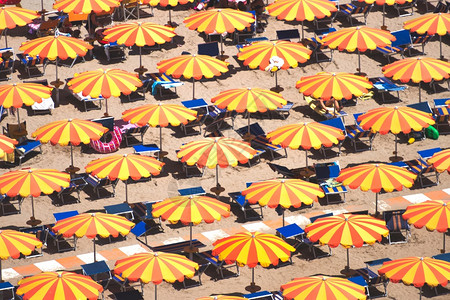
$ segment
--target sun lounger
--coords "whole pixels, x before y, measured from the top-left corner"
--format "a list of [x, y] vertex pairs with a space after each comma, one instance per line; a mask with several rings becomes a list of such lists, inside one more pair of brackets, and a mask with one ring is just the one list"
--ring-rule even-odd
[[119, 45], [116, 40], [116, 42], [106, 42], [104, 43], [100, 42], [104, 50], [104, 52], [108, 62], [115, 61], [121, 61], [126, 59], [126, 54], [124, 50], [125, 46], [126, 45]]
[[450, 262], [450, 253], [443, 253], [441, 254], [440, 254], [432, 256], [432, 258], [437, 259], [443, 260], [447, 262]]
[[[220, 261], [217, 256], [213, 256], [211, 250], [210, 250], [202, 252], [196, 253], [196, 255], [207, 262], [212, 266], [215, 267], [217, 272], [220, 276], [223, 279], [231, 277], [236, 277], [240, 275], [238, 263], [232, 263], [228, 264], [224, 261]], [[225, 277], [223, 273], [226, 270], [231, 268], [236, 268], [236, 272], [231, 274], [230, 276]]]
[[57, 222], [64, 219], [75, 216], [79, 215], [78, 211], [74, 210], [70, 211], [67, 211], [63, 212], [53, 213], [56, 223]]
[[[373, 133], [373, 132], [369, 130], [365, 130], [359, 126], [357, 119], [362, 113], [353, 114], [353, 116], [355, 121], [355, 125], [349, 125], [345, 126], [346, 135], [349, 139], [351, 143], [354, 147], [355, 152], [358, 152], [368, 150], [372, 150], [372, 146], [373, 140], [376, 136], [377, 133]], [[358, 148], [358, 145], [363, 145], [363, 148]], [[370, 144], [367, 147], [367, 141]]]
[[[439, 0], [435, 6], [433, 12], [434, 13], [448, 13], [448, 12], [450, 8], [450, 2], [448, 1]], [[428, 1], [426, 1], [427, 5], [427, 12], [429, 11], [428, 6]]]
[[[410, 235], [411, 235], [410, 230], [410, 226], [407, 221], [402, 218], [402, 214], [406, 211], [404, 210], [395, 210], [391, 211], [383, 211], [383, 218], [389, 231], [388, 240], [389, 244], [407, 243]], [[392, 238], [393, 235], [400, 236], [399, 238], [394, 241]], [[405, 232], [403, 236], [402, 230]]]
[[336, 110], [332, 107], [325, 109], [324, 109], [320, 106], [318, 102], [319, 100], [309, 96], [304, 96], [304, 99], [311, 109], [328, 120], [331, 119], [344, 117], [348, 115], [345, 111], [338, 111]]
[[160, 92], [160, 96], [163, 97], [163, 95], [162, 91], [165, 90], [169, 90], [174, 87], [174, 91], [175, 95], [177, 92], [176, 88], [180, 86], [184, 85], [184, 83], [179, 81], [174, 80], [172, 77], [164, 73], [163, 74], [157, 73], [151, 73], [146, 75], [150, 76], [150, 81], [148, 85], [149, 86], [151, 87], [151, 91], [152, 95], [156, 95], [158, 88]]
[[134, 213], [129, 204], [125, 203], [119, 203], [121, 204], [116, 204], [112, 205], [104, 206], [105, 212], [108, 214], [123, 216], [124, 217], [131, 221], [135, 220], [134, 219]]
[[411, 37], [411, 41], [412, 41], [411, 45], [408, 49], [410, 57], [411, 55], [412, 57], [411, 50], [413, 49], [417, 46], [421, 46], [422, 50], [422, 52], [420, 52], [420, 55], [426, 55], [424, 51], [424, 48], [427, 43], [435, 36], [433, 35], [424, 34], [420, 35], [415, 32], [412, 32], [410, 33]]
[[6, 76], [4, 77], [0, 77], [0, 81], [13, 79], [12, 78], [12, 74], [14, 71], [14, 64], [15, 56], [14, 49], [9, 47], [8, 48], [4, 48], [0, 49], [0, 59], [1, 57], [0, 64], [0, 74], [6, 74]]
[[154, 155], [159, 152], [160, 152], [160, 148], [155, 144], [147, 144], [143, 145], [133, 145], [134, 153], [142, 155]]
[[361, 286], [365, 288], [366, 295], [370, 298], [369, 286], [367, 282], [366, 281], [363, 276], [358, 276], [354, 277], [348, 278], [349, 281], [356, 284]]
[[[5, 194], [4, 195], [0, 195], [0, 205], [2, 210], [2, 214], [3, 216], [12, 214], [21, 213], [21, 208], [24, 198], [19, 195], [18, 195], [14, 197], [10, 197]], [[5, 211], [5, 206], [9, 206], [13, 207], [14, 210], [10, 211]], [[18, 205], [18, 209], [15, 208], [15, 205]]]
[[25, 258], [31, 258], [43, 256], [43, 254], [42, 250], [44, 246], [47, 247], [47, 240], [49, 233], [46, 227], [47, 226], [42, 225], [40, 226], [30, 227], [20, 228], [19, 231], [21, 232], [30, 234], [35, 235], [38, 240], [42, 242], [43, 246], [41, 248], [37, 248], [29, 255], [25, 256]]
[[[302, 243], [306, 244], [309, 248], [313, 255], [314, 259], [317, 258], [327, 257], [332, 255], [332, 251], [329, 245], [327, 245], [329, 250], [329, 252], [324, 252], [321, 255], [317, 256], [316, 251], [316, 247], [314, 247], [319, 245], [321, 244], [317, 241], [318, 242], [313, 242], [311, 241], [305, 236], [302, 241]], [[321, 218], [333, 216], [333, 213], [326, 213], [328, 214], [324, 214], [316, 216], [310, 218], [310, 223], [312, 223], [316, 220]]]
[[292, 41], [297, 40], [298, 40], [299, 43], [301, 41], [301, 37], [298, 29], [288, 29], [284, 30], [278, 30], [276, 31], [277, 39], [280, 40]]
[[[373, 6], [373, 4], [363, 4], [356, 2], [351, 1], [353, 2], [352, 3], [342, 4], [338, 6], [339, 12], [341, 15], [345, 16], [352, 26], [353, 26], [353, 19], [357, 19], [360, 22], [364, 23], [364, 25], [367, 25], [367, 18]], [[362, 22], [356, 18], [360, 18], [361, 17], [365, 20]]]
[[293, 247], [297, 249], [298, 247], [302, 245], [305, 237], [305, 233], [303, 229], [295, 223], [287, 225], [276, 229], [277, 235], [278, 235], [285, 240], [292, 239], [294, 239], [295, 243], [294, 242]]
[[[396, 9], [399, 17], [410, 16], [414, 14], [414, 7], [416, 6], [417, 0], [413, 0], [410, 2], [404, 2], [403, 4], [399, 4], [394, 2], [394, 6], [393, 4], [394, 9]], [[402, 13], [402, 11], [406, 11], [407, 9], [411, 9], [411, 11], [410, 13], [406, 12], [407, 13]]]
[[245, 295], [243, 295], [244, 298], [254, 300], [273, 300], [272, 293], [271, 293], [268, 291], [260, 291], [258, 292]]
[[247, 38], [251, 38], [256, 34], [257, 22], [256, 12], [252, 10], [247, 12], [252, 13], [255, 20], [253, 23], [251, 23], [249, 27], [247, 27], [240, 31], [236, 30], [234, 32], [234, 36], [233, 38], [236, 44], [238, 44], [240, 43], [242, 38], [244, 38], [244, 40]]
[[178, 192], [180, 196], [196, 196], [205, 195], [206, 193], [204, 189], [200, 186], [196, 187], [194, 187], [188, 188], [178, 189]]
[[144, 300], [143, 295], [137, 290], [129, 290], [131, 291], [126, 291], [115, 293], [113, 295], [116, 300]]
[[[424, 102], [415, 103], [411, 104], [405, 106], [412, 108], [413, 108], [426, 113], [430, 115], [431, 116], [433, 116], [433, 112], [428, 102], [426, 101]], [[424, 127], [421, 131], [417, 131], [411, 130], [411, 131], [408, 135], [408, 140], [411, 136], [412, 137], [417, 141], [418, 140], [423, 140], [426, 138], [425, 133], [425, 129]]]
[[[345, 137], [342, 141], [339, 141], [337, 145], [338, 147], [338, 156], [342, 155], [341, 154], [341, 148], [343, 143], [347, 137], [347, 132], [346, 128], [344, 124], [343, 118], [335, 118], [323, 121], [319, 122], [322, 124], [323, 124], [336, 128], [340, 130], [341, 130]], [[327, 148], [323, 147], [319, 148], [326, 159], [326, 149], [329, 149], [333, 147], [331, 147]]]
[[131, 145], [136, 145], [136, 142], [135, 144], [131, 144], [129, 141], [129, 139], [133, 139], [137, 140], [137, 144], [141, 144], [142, 146], [143, 141], [143, 137], [148, 129], [150, 127], [147, 125], [140, 127], [129, 128], [122, 132], [123, 136], [125, 139], [126, 145], [127, 147]]
[[[49, 62], [47, 58], [41, 60], [39, 56], [33, 57], [27, 54], [20, 53], [16, 55], [20, 62], [24, 67], [27, 72], [29, 78], [33, 77], [37, 77], [44, 76], [45, 74], [45, 70], [48, 63]], [[38, 68], [40, 68], [41, 66], [42, 70]], [[33, 72], [33, 71], [37, 71], [38, 72]]]
[[[102, 285], [103, 289], [106, 290], [111, 279], [112, 279], [111, 272], [111, 271], [105, 261], [98, 261], [92, 263], [81, 265], [82, 271], [84, 276], [85, 275], [91, 277], [94, 281]], [[102, 293], [102, 299], [103, 297], [103, 291]]]
[[[95, 98], [93, 98], [88, 95], [89, 96], [83, 96], [82, 92], [80, 92], [73, 95], [78, 100], [82, 102], [83, 102], [84, 106], [86, 112], [93, 109], [102, 109], [102, 100], [104, 100], [104, 98], [100, 95], [99, 97]], [[99, 102], [99, 106], [98, 107], [90, 108], [88, 110], [87, 103], [88, 102], [95, 102], [93, 101], [97, 101]]]
[[[40, 103], [35, 102], [31, 107], [33, 114], [44, 113], [48, 112], [51, 115], [54, 108], [54, 102], [51, 96], [48, 98], [42, 99], [42, 102]], [[25, 83], [32, 83], [41, 84], [48, 87], [48, 83], [47, 79], [42, 79], [44, 80], [40, 80], [22, 81]]]
[[297, 179], [302, 178], [301, 173], [301, 168], [294, 169], [290, 169], [284, 166], [279, 165], [271, 163], [268, 163], [269, 166], [273, 171], [278, 173], [282, 175], [284, 179], [285, 178], [295, 178]]
[[[417, 175], [416, 181], [417, 180], [419, 180], [421, 188], [437, 185], [439, 184], [438, 174], [433, 166], [428, 164], [425, 160], [424, 160], [420, 158], [418, 159], [406, 161], [405, 162], [408, 167], [408, 169], [412, 172]], [[429, 184], [425, 184], [425, 186], [423, 181], [426, 177], [430, 182]], [[436, 180], [434, 183], [430, 178], [435, 176]]]
[[[135, 291], [141, 296], [142, 296], [144, 292], [143, 287], [144, 289], [144, 283], [140, 282], [142, 281], [131, 282], [126, 278], [124, 278], [117, 274], [113, 273], [112, 276], [112, 280], [114, 280], [119, 286], [121, 291], [124, 292], [128, 289], [136, 287], [140, 287], [141, 291], [140, 295], [138, 291]], [[126, 298], [129, 299], [135, 299], [133, 298]]]
[[[158, 252], [177, 253], [181, 253], [185, 251], [187, 247], [190, 247], [191, 243], [190, 241], [183, 241], [181, 242], [180, 242], [169, 244], [154, 247], [150, 247], [150, 249], [154, 252]], [[197, 248], [202, 248], [207, 246], [200, 241], [196, 239], [192, 239], [192, 247]]]
[[69, 195], [76, 191], [77, 195], [77, 202], [80, 203], [80, 192], [87, 186], [87, 182], [83, 178], [77, 177], [79, 178], [73, 178], [71, 179], [69, 187], [63, 188], [62, 187], [61, 191], [57, 194], [62, 203], [65, 204], [64, 201], [64, 195]]
[[[0, 294], [2, 298], [6, 300], [7, 299], [14, 300], [15, 298], [14, 286], [9, 282], [0, 282]], [[9, 293], [11, 294], [11, 297], [7, 297], [6, 294]]]
[[[245, 220], [256, 219], [263, 219], [263, 207], [258, 204], [258, 203], [254, 204], [250, 204], [241, 193], [242, 192], [235, 192], [233, 193], [229, 193], [229, 195], [232, 201], [240, 207], [244, 214], [244, 218]], [[254, 215], [255, 216], [249, 216], [247, 213], [251, 211]], [[257, 211], [259, 208], [260, 212], [258, 213]]]
[[[142, 233], [139, 236], [153, 228], [156, 228], [162, 232], [165, 230], [162, 226], [161, 219], [160, 217], [156, 218], [152, 216], [153, 204], [154, 204], [163, 200], [159, 200], [157, 201], [150, 201], [135, 203], [131, 205], [132, 210], [135, 217], [140, 220], [145, 222], [146, 226], [140, 224], [141, 228], [138, 231]], [[145, 231], [141, 230], [145, 229]]]
[[202, 284], [201, 277], [202, 275], [210, 265], [209, 261], [208, 263], [203, 264], [199, 264], [199, 268], [195, 271], [194, 277], [196, 274], [198, 277], [198, 281], [196, 281], [191, 278], [185, 278], [183, 281], [183, 286], [185, 289], [194, 287], [201, 286]]
[[209, 42], [211, 43], [206, 43], [198, 44], [198, 55], [206, 55], [210, 56], [215, 57], [219, 55], [219, 49], [218, 42]]
[[288, 103], [280, 108], [278, 108], [270, 112], [273, 112], [280, 116], [283, 120], [286, 120], [288, 116], [289, 118], [290, 112], [290, 110], [293, 108], [294, 104], [293, 102], [289, 102], [288, 100]]
[[[202, 177], [206, 168], [206, 166], [202, 168], [198, 168], [197, 164], [192, 165], [188, 165], [186, 162], [182, 162], [182, 166], [184, 171], [185, 171], [185, 175], [187, 178], [192, 177]], [[175, 150], [176, 154], [181, 150]], [[181, 162], [181, 159], [178, 159], [179, 162]], [[190, 170], [194, 170], [192, 172], [188, 171]]]
[[42, 154], [41, 142], [31, 139], [27, 139], [26, 120], [19, 125], [15, 124], [6, 124], [6, 127], [3, 127], [3, 134], [11, 138], [18, 140], [18, 143], [15, 148], [15, 155], [19, 160], [19, 167], [21, 164], [23, 159], [28, 155], [36, 151]]
[[378, 77], [374, 78], [370, 78], [370, 80], [373, 84], [373, 87], [376, 92], [381, 94], [383, 102], [384, 103], [385, 102], [385, 98], [384, 93], [389, 92], [396, 92], [397, 94], [397, 98], [400, 99], [399, 94], [399, 92], [404, 90], [407, 88], [404, 86], [400, 86], [394, 83], [389, 79], [385, 77]]
[[[370, 294], [370, 287], [374, 287], [379, 285], [383, 285], [384, 289], [384, 293], [380, 295], [377, 295], [377, 297], [381, 296], [383, 297], [387, 297], [387, 286], [390, 281], [383, 276], [379, 276], [377, 272], [372, 270], [370, 267], [378, 266], [383, 264], [385, 262], [392, 260], [389, 258], [381, 258], [383, 259], [378, 259], [370, 261], [365, 261], [366, 267], [355, 270], [355, 275], [362, 277], [365, 281], [367, 285], [366, 290], [368, 298], [373, 298], [376, 296]], [[362, 281], [361, 284], [358, 281], [358, 284], [363, 285]]]
[[444, 98], [440, 99], [435, 99], [433, 100], [434, 104], [434, 112], [436, 115], [436, 129], [442, 134], [448, 133], [447, 131], [445, 132], [441, 132], [440, 129], [442, 126], [446, 127], [450, 126], [450, 108], [445, 103], [450, 100], [450, 98]]
[[412, 42], [409, 30], [401, 29], [403, 30], [394, 31], [390, 33], [397, 39], [394, 41], [392, 41], [391, 45], [388, 45], [384, 47], [377, 47], [376, 50], [377, 51], [381, 53], [385, 56], [387, 57], [389, 63], [390, 61], [390, 56], [395, 54], [400, 53], [401, 57], [404, 58], [404, 53], [405, 49], [410, 49], [408, 48], [412, 47]]
[[101, 179], [96, 176], [90, 174], [83, 178], [93, 189], [95, 193], [96, 193], [98, 198], [100, 198], [100, 189], [104, 189], [111, 186], [112, 190], [111, 197], [115, 197], [115, 188], [118, 182], [118, 179], [113, 180], [113, 181], [107, 178], [103, 178]]
[[[74, 251], [76, 250], [77, 238], [75, 234], [71, 237], [64, 237], [61, 235], [54, 232], [53, 233], [52, 227], [53, 229], [54, 224], [49, 224], [45, 226], [48, 232], [48, 237], [51, 237], [56, 247], [58, 252]], [[53, 214], [56, 222], [70, 217], [78, 215], [78, 211], [65, 211], [67, 212], [55, 213]]]
[[331, 163], [318, 163], [314, 164], [316, 175], [316, 179], [323, 190], [326, 196], [327, 205], [329, 202], [329, 198], [328, 200], [329, 195], [334, 195], [343, 194], [343, 198], [342, 202], [345, 202], [345, 195], [347, 191], [346, 187], [341, 183], [337, 182], [335, 178], [339, 176], [340, 170], [341, 170], [338, 162], [336, 161]]

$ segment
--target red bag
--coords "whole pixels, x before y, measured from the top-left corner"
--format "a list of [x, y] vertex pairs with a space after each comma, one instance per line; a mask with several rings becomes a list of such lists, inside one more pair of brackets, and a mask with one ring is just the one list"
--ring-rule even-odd
[[0, 5], [15, 5], [20, 3], [22, 1], [20, 0], [0, 0]]

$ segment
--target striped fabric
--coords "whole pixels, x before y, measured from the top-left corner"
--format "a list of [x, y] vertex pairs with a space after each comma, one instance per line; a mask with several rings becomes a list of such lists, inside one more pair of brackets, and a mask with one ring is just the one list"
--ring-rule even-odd
[[408, 161], [405, 162], [413, 173], [418, 174], [424, 174], [428, 173], [435, 172], [435, 170], [433, 166], [428, 164], [422, 159], [418, 159], [414, 160]]
[[357, 125], [350, 125], [346, 126], [346, 131], [347, 135], [350, 139], [363, 138], [367, 137], [369, 138], [373, 136], [375, 134], [370, 131], [366, 131], [359, 126]]
[[390, 53], [394, 53], [401, 52], [405, 49], [401, 47], [393, 47], [389, 45], [388, 45], [384, 47], [377, 47], [377, 50], [381, 52], [386, 54]]
[[342, 185], [336, 186], [331, 186], [324, 184], [321, 185], [321, 186], [324, 191], [325, 194], [335, 194], [340, 193], [347, 192], [347, 191], [346, 187]]

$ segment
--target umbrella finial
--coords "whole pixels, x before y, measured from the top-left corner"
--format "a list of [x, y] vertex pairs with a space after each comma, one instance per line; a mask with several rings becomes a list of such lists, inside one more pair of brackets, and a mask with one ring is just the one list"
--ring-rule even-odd
[[251, 90], [252, 88], [251, 87], [247, 87], [247, 90]]
[[192, 54], [192, 57], [196, 57], [196, 54]]
[[94, 217], [95, 217], [96, 214], [95, 213], [91, 213], [91, 216]]
[[333, 72], [332, 75], [334, 77], [337, 75], [336, 72]]
[[345, 217], [345, 218], [346, 223], [349, 219], [348, 217]]
[[283, 183], [285, 183], [285, 179], [281, 179], [281, 183], [285, 184]]
[[62, 278], [62, 273], [60, 272], [58, 272], [58, 278]]
[[252, 238], [255, 238], [255, 235], [256, 234], [252, 233]]
[[[447, 205], [446, 201], [445, 203], [444, 201], [443, 206], [446, 207]], [[0, 232], [1, 234], [1, 230]]]
[[154, 252], [154, 257], [158, 257], [158, 253], [156, 252]]
[[189, 199], [193, 199], [194, 197], [195, 196], [191, 195], [190, 194]]
[[322, 278], [322, 281], [326, 281], [327, 279], [324, 275]]
[[127, 157], [128, 154], [123, 154], [123, 157]]
[[142, 24], [142, 22], [137, 22], [138, 26], [141, 26]]
[[303, 125], [306, 126], [307, 126], [308, 122], [304, 122]]
[[69, 117], [68, 122], [72, 122], [72, 119], [70, 118]]
[[357, 25], [356, 30], [360, 30], [361, 28], [362, 27], [358, 26]]
[[395, 106], [394, 109], [397, 110], [398, 110], [398, 106]]
[[420, 257], [420, 260], [423, 261], [424, 259], [424, 257]]
[[17, 87], [17, 83], [13, 83], [14, 88], [16, 85]]
[[30, 169], [29, 168], [28, 173], [32, 173], [32, 169]]

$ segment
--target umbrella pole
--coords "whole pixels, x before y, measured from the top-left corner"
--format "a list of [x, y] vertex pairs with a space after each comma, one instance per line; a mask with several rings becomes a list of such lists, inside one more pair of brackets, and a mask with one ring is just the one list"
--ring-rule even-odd
[[58, 69], [58, 65], [59, 59], [60, 58], [56, 57], [56, 79], [55, 83], [56, 89], [56, 102], [59, 107], [59, 86]]
[[95, 236], [93, 240], [94, 252], [94, 262], [96, 262], [96, 247], [95, 238], [96, 238]]
[[17, 117], [19, 128], [19, 132], [20, 130], [20, 118], [19, 113], [20, 109], [18, 107], [17, 110]]
[[142, 69], [143, 68], [142, 63], [142, 52], [141, 54], [142, 50], [142, 47], [139, 47], [139, 57], [140, 69]]
[[345, 249], [347, 250], [347, 263], [346, 270], [348, 271], [350, 269], [349, 266], [349, 248]]
[[2, 263], [1, 265], [2, 260], [0, 258], [0, 283], [3, 282], [2, 277]]
[[4, 29], [5, 40], [5, 44], [6, 48], [8, 48], [7, 35], [7, 28]]
[[[445, 242], [445, 236], [446, 232], [444, 232], [443, 235], [443, 250], [442, 248], [441, 253], [445, 253], [446, 249]], [[1, 267], [0, 269], [1, 271]]]
[[31, 196], [32, 204], [32, 215], [31, 219], [34, 220], [35, 220], [35, 216], [34, 205], [34, 198], [35, 197]]
[[105, 117], [108, 116], [109, 116], [108, 111], [108, 106], [107, 102], [108, 104], [107, 100], [109, 99], [105, 98], [105, 105], [106, 111], [104, 115]]
[[216, 165], [216, 187], [219, 188], [218, 175], [218, 165]]
[[[444, 60], [444, 56], [442, 54], [442, 37], [443, 36], [439, 35], [440, 47], [440, 59], [443, 60]], [[6, 33], [5, 35], [5, 41], [6, 39]], [[8, 47], [7, 45], [6, 43], [6, 47]]]
[[140, 18], [140, 14], [139, 9], [140, 11], [140, 4], [138, 0], [137, 3], [137, 20], [141, 19]]
[[360, 55], [360, 51], [358, 48], [358, 66], [357, 73], [358, 71], [361, 75], [361, 64]]
[[73, 168], [73, 148], [72, 144], [70, 144], [71, 154], [71, 165]]
[[162, 151], [162, 128], [160, 125], [160, 151]]
[[252, 270], [252, 280], [251, 285], [254, 286], [255, 285], [254, 278], [254, 271], [255, 267], [253, 267]]
[[223, 56], [224, 58], [223, 43], [223, 37], [221, 33], [220, 36], [220, 45], [221, 47], [220, 58], [218, 58], [222, 60]]
[[304, 38], [304, 28], [303, 21], [301, 22], [302, 32], [302, 42]]
[[128, 186], [127, 180], [124, 181], [125, 185], [125, 191], [126, 199], [126, 203], [128, 203], [128, 190], [127, 186]]
[[282, 214], [282, 222], [284, 228], [285, 225], [285, 210], [283, 207]]
[[420, 287], [420, 292], [419, 290], [420, 295], [419, 299], [422, 299], [422, 287]]
[[376, 204], [376, 210], [375, 215], [378, 215], [378, 193], [376, 193], [376, 201], [375, 206]]
[[194, 77], [192, 77], [193, 87], [193, 99], [195, 99], [195, 81]]
[[155, 300], [157, 300], [157, 286], [155, 283]]
[[[169, 23], [168, 21], [169, 26], [172, 26], [171, 17], [171, 10], [169, 7]], [[156, 300], [156, 296], [155, 294], [155, 298]]]
[[305, 150], [306, 165], [306, 172], [308, 169], [308, 157], [307, 152], [309, 151]]
[[421, 101], [421, 82], [419, 82], [419, 104]]
[[397, 147], [397, 133], [395, 136], [395, 158], [397, 161], [398, 156]]
[[387, 30], [387, 27], [385, 25], [385, 4], [383, 4], [383, 15], [382, 13], [383, 17], [383, 24], [381, 28], [383, 30]]

